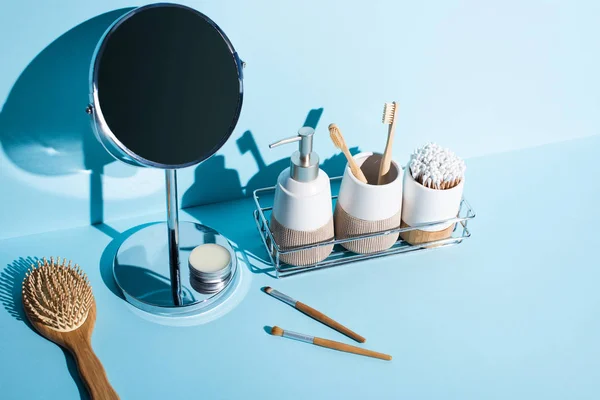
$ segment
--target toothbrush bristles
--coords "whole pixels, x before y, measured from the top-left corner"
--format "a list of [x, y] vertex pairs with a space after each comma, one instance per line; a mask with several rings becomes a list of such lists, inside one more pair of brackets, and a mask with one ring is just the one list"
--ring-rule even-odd
[[394, 103], [385, 103], [383, 112], [382, 121], [385, 124], [392, 124], [393, 120], [394, 120], [396, 104]]
[[346, 147], [344, 138], [343, 137], [337, 125], [333, 123], [329, 125], [330, 137], [332, 141], [336, 147], [337, 148], [341, 150], [345, 147]]

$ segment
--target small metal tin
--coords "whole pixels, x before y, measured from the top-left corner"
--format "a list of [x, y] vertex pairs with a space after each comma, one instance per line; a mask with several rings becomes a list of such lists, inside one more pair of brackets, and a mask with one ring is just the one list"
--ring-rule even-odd
[[190, 284], [194, 290], [204, 294], [210, 294], [218, 292], [224, 288], [228, 284], [232, 277], [232, 270], [236, 261], [235, 254], [232, 254], [231, 250], [223, 246], [222, 247], [230, 252], [230, 259], [228, 265], [218, 271], [212, 272], [204, 272], [194, 268], [188, 260], [188, 264], [190, 275]]

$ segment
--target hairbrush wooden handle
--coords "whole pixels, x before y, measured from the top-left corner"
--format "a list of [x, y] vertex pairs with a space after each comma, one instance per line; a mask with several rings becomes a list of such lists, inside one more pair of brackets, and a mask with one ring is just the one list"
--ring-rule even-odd
[[343, 334], [358, 342], [363, 343], [367, 340], [365, 338], [346, 327], [322, 313], [315, 309], [299, 301], [295, 302], [295, 308], [307, 315]]
[[76, 361], [79, 373], [89, 393], [92, 400], [119, 400], [118, 395], [109, 382], [105, 371], [100, 361], [94, 352], [89, 341], [81, 335], [75, 340], [72, 339], [69, 345], [69, 349], [73, 355]]
[[323, 347], [345, 352], [366, 356], [370, 357], [389, 361], [392, 360], [392, 356], [385, 354], [361, 348], [355, 346], [342, 343], [326, 339], [315, 337], [313, 340], [313, 344]]
[[79, 373], [89, 393], [92, 400], [118, 400], [119, 397], [108, 381], [106, 373], [99, 360], [94, 353], [90, 343], [96, 318], [96, 305], [88, 278], [77, 264], [73, 266], [64, 259], [62, 263], [60, 257], [55, 259], [51, 257], [49, 262], [45, 258], [29, 270], [23, 282], [22, 297], [25, 313], [32, 326], [44, 337], [68, 350], [75, 358]]

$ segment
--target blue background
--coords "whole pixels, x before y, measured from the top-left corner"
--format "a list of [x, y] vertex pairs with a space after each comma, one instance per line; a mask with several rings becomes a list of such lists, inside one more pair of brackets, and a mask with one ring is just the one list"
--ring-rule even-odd
[[[598, 134], [600, 95], [599, 23], [600, 3], [592, 1], [372, 1], [356, 4], [340, 1], [182, 1], [208, 15], [223, 28], [248, 66], [245, 71], [245, 100], [240, 121], [231, 139], [210, 162], [180, 171], [179, 192], [184, 207], [241, 197], [262, 186], [271, 186], [294, 148], [290, 147], [268, 151], [268, 143], [293, 134], [305, 123], [317, 127], [316, 147], [330, 175], [340, 175], [344, 163], [330, 142], [326, 128], [331, 121], [340, 125], [350, 146], [367, 151], [383, 151], [386, 131], [380, 120], [383, 101], [398, 100], [401, 108], [394, 157], [404, 164], [411, 149], [432, 139], [468, 158]], [[61, 0], [56, 2], [1, 0], [0, 21], [0, 239], [162, 211], [164, 207], [163, 172], [130, 167], [112, 160], [95, 141], [84, 109], [88, 102], [87, 75], [91, 54], [102, 31], [127, 8], [147, 2]]]
[[[88, 64], [98, 36], [127, 7], [145, 4], [116, 1], [0, 1], [0, 346], [0, 399], [69, 399], [87, 397], [71, 357], [26, 326], [19, 291], [26, 265], [35, 258], [60, 254], [82, 264], [93, 286], [98, 312], [92, 343], [121, 399], [252, 399], [268, 397], [287, 399], [370, 398], [393, 399], [598, 399], [600, 391], [600, 272], [597, 252], [599, 209], [600, 97], [600, 3], [589, 1], [441, 1], [429, 2], [373, 1], [359, 3], [324, 1], [204, 1], [184, 2], [209, 15], [224, 29], [247, 64], [245, 74], [246, 95], [242, 116], [230, 141], [209, 162], [180, 172], [181, 219], [204, 222], [229, 238], [238, 251], [241, 275], [233, 297], [214, 313], [197, 320], [159, 321], [128, 306], [112, 279], [112, 258], [121, 233], [138, 225], [164, 218], [164, 183], [161, 171], [129, 167], [112, 160], [95, 141], [86, 114]], [[352, 147], [366, 151], [383, 149], [386, 131], [379, 120], [383, 101], [399, 100], [401, 109], [394, 157], [403, 164], [412, 148], [432, 139], [467, 158], [466, 196], [479, 215], [469, 225], [473, 237], [458, 246], [418, 254], [383, 258], [275, 281], [252, 219], [253, 203], [248, 199], [228, 201], [261, 186], [271, 186], [293, 148], [266, 150], [269, 142], [294, 134], [302, 124], [317, 126], [316, 147], [330, 175], [339, 174], [345, 163], [330, 143], [325, 126], [331, 122], [339, 123]], [[368, 338], [364, 347], [394, 355], [391, 363], [332, 351], [267, 335], [264, 327], [276, 324], [283, 328], [345, 342], [349, 340], [259, 291], [267, 284], [322, 311]]]

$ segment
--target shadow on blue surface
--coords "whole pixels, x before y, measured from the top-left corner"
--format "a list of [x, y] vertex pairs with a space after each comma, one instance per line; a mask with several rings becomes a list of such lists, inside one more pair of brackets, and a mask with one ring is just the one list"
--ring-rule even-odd
[[[105, 166], [114, 160], [94, 137], [89, 117], [84, 111], [89, 101], [89, 72], [92, 55], [99, 40], [108, 27], [118, 18], [133, 8], [124, 8], [97, 16], [75, 27], [62, 35], [36, 56], [21, 74], [12, 88], [0, 114], [0, 142], [8, 158], [17, 166], [27, 172], [44, 176], [58, 176], [84, 173], [89, 174], [90, 184], [89, 205], [91, 225], [102, 222], [104, 213], [102, 178]], [[122, 173], [130, 173], [131, 169], [121, 169]]]
[[[21, 321], [41, 338], [46, 341], [48, 340], [40, 335], [27, 319], [23, 308], [21, 295], [22, 289], [22, 283], [28, 269], [39, 260], [37, 257], [21, 257], [5, 267], [0, 274], [0, 299], [6, 311], [17, 320]], [[88, 393], [79, 375], [76, 362], [67, 350], [59, 346], [62, 350], [69, 373], [77, 386], [79, 393], [81, 399], [89, 399]]]
[[[286, 157], [267, 165], [251, 131], [247, 130], [235, 141], [242, 156], [249, 152], [255, 161], [258, 170], [255, 175], [250, 178], [246, 186], [242, 186], [238, 171], [226, 168], [226, 158], [222, 155], [216, 155], [196, 167], [194, 184], [183, 194], [181, 208], [186, 208], [201, 205], [227, 201], [251, 196], [256, 189], [274, 186], [280, 173], [289, 166], [290, 158]], [[340, 153], [323, 161], [320, 166], [330, 177], [342, 175], [346, 164], [345, 156]], [[316, 129], [323, 112], [323, 108], [309, 110], [303, 125]], [[360, 151], [356, 146], [350, 149], [351, 154], [356, 154]], [[289, 155], [295, 151], [294, 146], [289, 146]]]
[[[101, 256], [99, 264], [100, 274], [104, 283], [111, 292], [120, 298], [125, 299], [123, 293], [117, 285], [114, 278], [113, 271], [113, 266], [115, 257], [119, 248], [126, 239], [135, 233], [146, 227], [151, 226], [157, 222], [152, 222], [139, 225], [113, 237], [113, 239], [106, 247]], [[141, 289], [147, 285], [161, 289], [169, 288], [170, 286], [168, 278], [164, 277], [151, 276], [141, 271], [132, 271], [131, 281], [137, 285], [132, 285], [133, 288], [138, 287]], [[101, 224], [100, 227], [105, 224]]]

